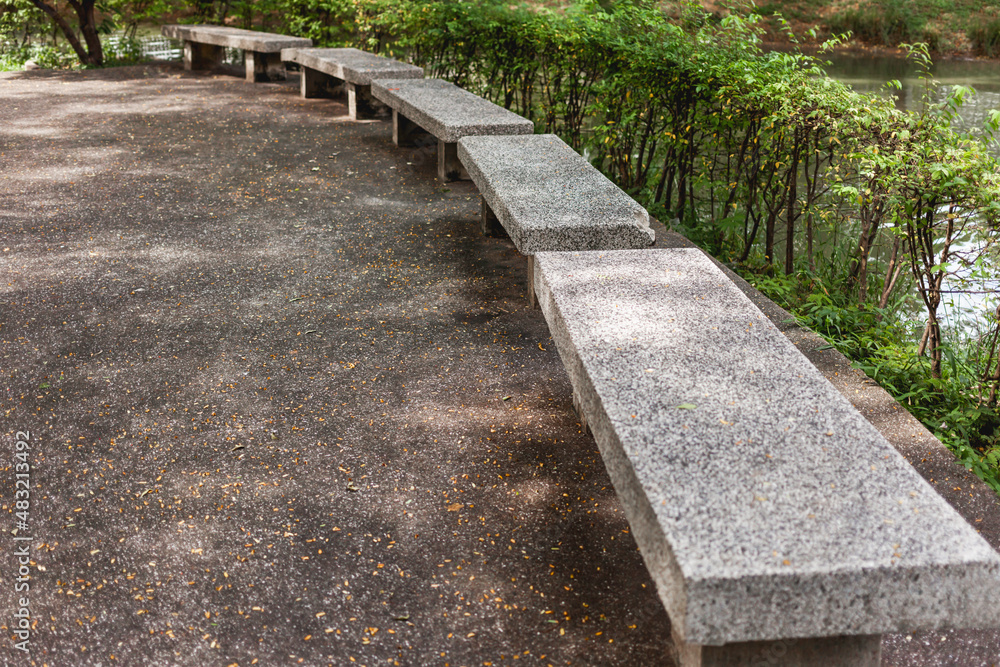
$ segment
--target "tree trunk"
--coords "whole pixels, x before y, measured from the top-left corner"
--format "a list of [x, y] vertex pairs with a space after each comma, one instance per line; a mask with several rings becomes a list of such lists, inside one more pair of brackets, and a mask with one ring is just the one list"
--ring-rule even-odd
[[903, 268], [903, 264], [898, 257], [902, 239], [897, 236], [895, 240], [883, 285], [878, 307], [880, 309], [884, 309], [888, 302], [890, 294], [894, 288]]
[[776, 220], [776, 216], [774, 212], [769, 212], [765, 222], [765, 246], [764, 251], [766, 264], [769, 266], [774, 264], [774, 247]]
[[851, 268], [850, 277], [855, 283], [858, 293], [858, 305], [863, 306], [867, 300], [868, 282], [868, 267], [871, 251], [879, 231], [881, 219], [883, 215], [882, 205], [871, 201], [868, 206], [862, 208], [861, 215], [861, 232], [859, 236], [857, 254]]
[[869, 237], [863, 228], [861, 242], [859, 245], [859, 253], [856, 276], [858, 291], [858, 302], [859, 306], [863, 306], [867, 298], [868, 279], [867, 272], [870, 249], [870, 245], [866, 242]]
[[[818, 197], [817, 191], [820, 186], [820, 181], [819, 177], [822, 160], [820, 149], [820, 132], [816, 130], [814, 138], [814, 148], [810, 150], [807, 136], [803, 173], [805, 178], [806, 192], [805, 208], [806, 212], [806, 228], [808, 264], [811, 271], [816, 271], [814, 252], [814, 232], [813, 205]], [[812, 174], [810, 176], [810, 158], [814, 155]], [[832, 151], [828, 159], [832, 160]]]
[[96, 0], [69, 0], [78, 16], [80, 29], [88, 48], [89, 56], [89, 64], [99, 67], [103, 65], [103, 49], [97, 29], [95, 11]]
[[[991, 407], [996, 407], [997, 403], [998, 386], [1000, 386], [1000, 355], [998, 355], [998, 343], [1000, 343], [1000, 306], [997, 307], [996, 318], [992, 335], [992, 339], [989, 345], [990, 351], [981, 376], [984, 385], [989, 385], [990, 389], [988, 398], [986, 404]], [[995, 361], [995, 370], [991, 371]]]
[[82, 64], [87, 65], [99, 66], [103, 65], [103, 51], [96, 25], [94, 9], [96, 0], [68, 0], [77, 15], [81, 33], [86, 43], [86, 48], [70, 24], [58, 11], [55, 7], [49, 4], [44, 0], [30, 0], [34, 5], [48, 16], [70, 44]]
[[938, 379], [942, 378], [942, 368], [943, 352], [940, 325], [936, 317], [936, 311], [931, 314], [931, 319], [928, 324], [929, 330], [929, 347], [931, 362], [931, 374], [933, 378]]
[[797, 197], [797, 178], [800, 148], [801, 134], [797, 129], [793, 138], [793, 147], [788, 174], [788, 183], [787, 187], [788, 197], [786, 221], [785, 275], [789, 275], [793, 272], [794, 260], [794, 237], [796, 216], [795, 209]]
[[30, 0], [33, 4], [50, 18], [58, 29], [64, 35], [76, 54], [81, 63], [88, 63], [89, 55], [79, 40], [69, 23], [58, 13], [56, 9], [42, 0]]
[[917, 356], [923, 356], [926, 350], [929, 338], [930, 332], [930, 324], [926, 325], [919, 343], [917, 352]]

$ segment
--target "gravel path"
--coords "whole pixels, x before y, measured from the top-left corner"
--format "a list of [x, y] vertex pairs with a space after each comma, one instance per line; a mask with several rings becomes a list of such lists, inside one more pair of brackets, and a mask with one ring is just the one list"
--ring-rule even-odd
[[[231, 76], [190, 74], [166, 65], [76, 73], [7, 74], [0, 77], [0, 188], [3, 372], [3, 508], [14, 527], [15, 431], [31, 431], [30, 512], [25, 542], [3, 538], [0, 577], [1, 608], [16, 610], [17, 549], [30, 544], [31, 662], [52, 665], [192, 665], [309, 664], [361, 665], [646, 664], [669, 649], [669, 628], [591, 437], [582, 434], [571, 407], [570, 387], [540, 313], [526, 308], [524, 261], [509, 244], [478, 234], [478, 198], [472, 184], [439, 185], [429, 156], [394, 148], [389, 122], [351, 123], [338, 101], [299, 99], [295, 82], [252, 86]], [[10, 642], [0, 650], [9, 662], [25, 658]]]

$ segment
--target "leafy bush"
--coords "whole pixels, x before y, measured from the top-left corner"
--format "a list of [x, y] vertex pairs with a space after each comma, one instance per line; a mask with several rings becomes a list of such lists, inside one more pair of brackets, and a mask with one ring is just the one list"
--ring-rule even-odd
[[995, 19], [983, 25], [983, 24], [972, 26], [968, 32], [968, 36], [977, 54], [992, 58], [1000, 55], [1000, 19]]
[[143, 54], [143, 50], [141, 42], [134, 37], [123, 36], [122, 38], [112, 41], [106, 42], [104, 52], [106, 65], [116, 66], [136, 64], [148, 60]]
[[60, 47], [54, 47], [47, 45], [32, 44], [27, 46], [15, 47], [0, 50], [0, 71], [10, 71], [23, 70], [26, 62], [31, 61], [44, 69], [64, 69], [72, 67], [78, 64], [76, 54], [70, 49], [64, 45]]
[[[77, 68], [81, 66], [75, 52], [62, 42], [56, 47], [46, 44], [33, 43], [26, 46], [8, 48], [0, 50], [0, 71], [11, 71], [22, 70], [29, 60], [44, 69], [62, 69]], [[140, 42], [135, 38], [119, 40], [105, 45], [106, 64], [112, 66], [134, 64], [145, 60]]]
[[901, 0], [873, 0], [854, 8], [848, 9], [834, 16], [828, 21], [830, 29], [835, 33], [849, 32], [859, 39], [869, 43], [893, 46], [925, 40], [927, 36], [924, 31], [925, 21], [921, 15], [915, 12], [912, 3]]

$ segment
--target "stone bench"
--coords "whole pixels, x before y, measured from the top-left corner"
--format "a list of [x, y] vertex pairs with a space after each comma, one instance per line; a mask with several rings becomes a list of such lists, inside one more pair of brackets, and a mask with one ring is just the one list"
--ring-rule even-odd
[[373, 79], [419, 79], [424, 76], [422, 68], [352, 48], [294, 48], [281, 50], [281, 60], [298, 63], [302, 69], [301, 84], [301, 94], [303, 98], [313, 98], [329, 95], [332, 88], [343, 85], [348, 97], [349, 116], [353, 119], [370, 118], [376, 115], [382, 105], [371, 96], [371, 83]]
[[674, 629], [678, 663], [684, 667], [718, 665], [879, 666], [880, 634], [928, 629], [994, 627], [1000, 622], [1000, 557], [806, 359], [702, 252], [690, 249], [542, 252], [535, 255], [534, 289], [574, 389], [574, 398], [597, 442], [640, 549]]
[[393, 139], [397, 146], [419, 145], [418, 133], [422, 130], [437, 139], [438, 175], [441, 181], [467, 179], [468, 175], [457, 156], [457, 143], [462, 137], [476, 135], [491, 135], [530, 134], [534, 131], [532, 122], [446, 81], [435, 79], [382, 79], [372, 82], [372, 95], [393, 109]]
[[647, 211], [602, 174], [555, 134], [522, 136], [474, 136], [462, 138], [458, 146], [458, 157], [481, 193], [483, 232], [492, 235], [506, 232], [520, 253], [530, 256], [543, 251], [556, 251], [643, 248], [653, 244], [655, 238]]
[[222, 63], [226, 47], [244, 50], [246, 78], [249, 82], [282, 80], [286, 78], [285, 68], [281, 58], [282, 49], [296, 47], [309, 47], [312, 43], [310, 39], [240, 29], [222, 26], [202, 25], [163, 25], [160, 32], [166, 37], [184, 41], [184, 65], [186, 70], [209, 69]]

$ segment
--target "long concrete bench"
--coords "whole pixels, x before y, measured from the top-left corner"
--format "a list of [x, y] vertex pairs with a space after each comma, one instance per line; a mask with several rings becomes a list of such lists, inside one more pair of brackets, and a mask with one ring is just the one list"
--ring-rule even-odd
[[372, 83], [372, 95], [393, 109], [393, 139], [397, 146], [414, 146], [421, 130], [430, 134], [437, 139], [438, 175], [442, 182], [469, 178], [457, 155], [457, 143], [463, 136], [490, 135], [532, 134], [533, 123], [512, 112], [492, 103], [449, 82], [438, 79], [381, 79]]
[[880, 634], [928, 629], [995, 627], [1000, 621], [1000, 557], [798, 351], [705, 255], [693, 249], [538, 252], [534, 280], [539, 302], [573, 385], [575, 398], [597, 442], [636, 539], [673, 626], [680, 666], [771, 665], [876, 667], [879, 663]]
[[334, 87], [342, 86], [347, 90], [349, 114], [352, 119], [369, 118], [376, 116], [382, 105], [371, 96], [371, 83], [373, 79], [419, 79], [423, 77], [423, 69], [419, 67], [352, 48], [294, 48], [281, 50], [281, 60], [298, 63], [302, 69], [301, 84], [301, 94], [303, 98], [315, 98], [329, 95]]
[[530, 256], [543, 251], [644, 248], [656, 241], [648, 212], [614, 184], [555, 134], [523, 136], [474, 136], [462, 138], [458, 145], [458, 157], [481, 193], [483, 232], [496, 235], [502, 229], [511, 239], [520, 253]]
[[282, 49], [296, 47], [309, 47], [313, 42], [309, 39], [240, 29], [222, 26], [200, 25], [163, 25], [160, 31], [165, 37], [184, 41], [184, 69], [209, 69], [222, 63], [226, 47], [244, 50], [246, 78], [249, 82], [282, 80], [286, 78], [285, 68], [281, 58]]

